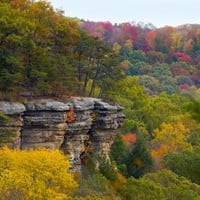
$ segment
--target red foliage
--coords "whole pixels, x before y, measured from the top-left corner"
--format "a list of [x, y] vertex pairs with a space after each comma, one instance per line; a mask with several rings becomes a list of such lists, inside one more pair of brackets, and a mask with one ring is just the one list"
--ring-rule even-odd
[[180, 86], [179, 84], [179, 88], [182, 90], [188, 90], [190, 86], [187, 84], [181, 84]]
[[185, 53], [183, 52], [178, 52], [174, 53], [174, 54], [178, 61], [182, 61], [187, 63], [188, 65], [190, 63], [191, 59], [191, 57]]
[[137, 137], [135, 133], [128, 133], [124, 135], [122, 135], [122, 138], [124, 142], [127, 146], [130, 146], [136, 141]]
[[65, 114], [67, 115], [66, 118], [66, 123], [70, 123], [75, 121], [76, 120], [75, 115], [74, 109], [72, 108]]
[[190, 76], [190, 75], [189, 71], [188, 71], [181, 66], [182, 65], [177, 64], [177, 65], [172, 66], [172, 68], [171, 68], [173, 76], [180, 76], [178, 75]]
[[134, 41], [135, 39], [136, 41], [137, 35], [137, 27], [129, 23], [122, 23], [122, 25], [121, 29], [123, 37], [127, 39], [127, 40], [130, 39]]

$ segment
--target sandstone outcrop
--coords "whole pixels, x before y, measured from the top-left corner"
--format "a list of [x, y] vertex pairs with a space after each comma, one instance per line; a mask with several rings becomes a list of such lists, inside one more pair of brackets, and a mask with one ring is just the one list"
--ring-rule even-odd
[[[79, 170], [85, 154], [90, 151], [103, 154], [107, 156], [114, 138], [116, 134], [116, 130], [121, 126], [124, 119], [121, 106], [111, 105], [99, 99], [93, 98], [81, 98], [77, 97], [75, 98], [71, 98], [61, 102], [59, 101], [49, 99], [35, 100], [25, 103], [18, 103], [0, 102], [0, 145], [7, 145], [11, 148], [18, 148], [25, 149], [42, 147], [54, 149], [59, 148], [69, 155], [69, 159], [76, 170]], [[4, 120], [5, 116], [8, 116], [9, 120]]]
[[19, 103], [14, 103], [6, 102], [2, 101], [4, 102], [0, 102], [0, 114], [1, 112], [0, 119], [0, 146], [6, 145], [11, 148], [20, 148], [21, 140], [21, 130], [23, 126], [23, 120], [22, 116], [25, 110], [25, 106], [23, 104]]

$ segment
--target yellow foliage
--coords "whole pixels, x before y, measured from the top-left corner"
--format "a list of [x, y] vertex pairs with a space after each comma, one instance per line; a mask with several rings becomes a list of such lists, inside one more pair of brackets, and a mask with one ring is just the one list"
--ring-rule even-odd
[[113, 49], [115, 53], [119, 53], [120, 49], [121, 49], [121, 45], [115, 42], [113, 45]]
[[77, 185], [72, 174], [66, 171], [69, 169], [70, 165], [69, 161], [66, 159], [65, 155], [58, 150], [48, 150], [44, 149], [36, 150], [26, 150], [22, 151], [18, 150], [11, 150], [7, 148], [2, 148], [4, 149], [0, 149], [0, 188], [1, 200], [9, 199], [11, 198], [17, 200], [44, 200], [42, 199], [51, 200], [63, 200], [72, 194]]
[[151, 152], [152, 156], [158, 165], [160, 165], [160, 163], [163, 157], [170, 152], [179, 152], [185, 150], [191, 150], [192, 148], [191, 144], [187, 142], [187, 140], [190, 135], [190, 130], [186, 128], [182, 122], [179, 121], [175, 123], [162, 123], [160, 129], [155, 129], [153, 133], [154, 137], [154, 138], [151, 143]]

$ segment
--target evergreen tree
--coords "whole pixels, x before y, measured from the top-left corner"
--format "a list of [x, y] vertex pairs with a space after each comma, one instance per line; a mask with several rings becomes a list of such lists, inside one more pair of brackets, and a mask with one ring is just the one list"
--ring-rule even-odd
[[143, 175], [148, 172], [152, 168], [153, 162], [150, 152], [147, 146], [146, 142], [142, 136], [143, 135], [138, 134], [138, 137], [136, 142], [133, 147], [128, 159], [127, 163], [127, 167], [128, 175], [137, 178], [141, 177]]

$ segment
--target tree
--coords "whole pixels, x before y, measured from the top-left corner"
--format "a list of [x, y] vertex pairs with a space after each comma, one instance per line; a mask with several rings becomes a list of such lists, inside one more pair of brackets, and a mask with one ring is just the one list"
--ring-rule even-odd
[[[117, 54], [107, 45], [102, 41], [97, 38], [89, 36], [83, 32], [81, 34], [81, 38], [74, 50], [74, 57], [73, 61], [76, 67], [77, 71], [77, 77], [79, 84], [79, 93], [83, 95], [95, 96], [95, 90], [98, 86], [100, 89], [100, 97], [104, 94], [106, 90], [111, 89], [107, 86], [112, 86], [112, 82], [121, 79], [122, 75], [122, 71], [119, 64]], [[88, 84], [91, 82], [91, 85]]]
[[191, 199], [193, 200], [197, 200], [199, 199], [200, 191], [200, 186], [191, 182], [185, 178], [177, 175], [169, 170], [164, 169], [156, 173], [149, 173], [139, 179], [134, 179], [133, 177], [129, 178], [125, 184], [120, 192], [122, 200], [139, 200], [143, 199], [148, 200], [162, 199], [169, 200], [174, 200], [178, 199], [185, 200]]
[[144, 52], [140, 50], [134, 50], [134, 52], [133, 50], [131, 54], [130, 61], [133, 63], [142, 62], [146, 62], [147, 60], [146, 56]]
[[150, 94], [159, 94], [161, 91], [161, 85], [159, 81], [155, 78], [151, 76], [147, 75], [143, 75], [139, 77], [139, 83], [145, 87], [146, 88], [146, 92]]
[[21, 199], [27, 200], [31, 199], [36, 200], [40, 200], [46, 199], [50, 200], [55, 199], [65, 199], [69, 197], [77, 187], [77, 184], [74, 179], [73, 174], [68, 172], [70, 165], [65, 156], [58, 150], [47, 150], [43, 149], [37, 150], [26, 150], [22, 151], [18, 150], [11, 150], [7, 148], [2, 148], [0, 151], [0, 187], [1, 199], [4, 200], [8, 199], [23, 200]]
[[45, 1], [14, 0], [12, 1], [6, 1], [0, 4], [0, 22], [1, 28], [0, 33], [1, 37], [0, 48], [0, 61], [1, 65], [0, 72], [0, 90], [4, 93], [11, 93], [15, 95], [19, 95], [16, 91], [30, 91], [36, 94], [40, 94], [44, 95], [55, 92], [54, 88], [57, 87], [57, 92], [61, 93], [64, 89], [71, 88], [72, 76], [73, 69], [69, 63], [71, 56], [72, 48], [76, 43], [78, 39], [78, 24], [76, 20], [70, 19], [63, 16], [61, 12], [55, 12], [50, 4]]
[[162, 167], [161, 162], [164, 156], [171, 152], [180, 152], [184, 150], [191, 149], [193, 149], [192, 148], [191, 144], [187, 142], [190, 133], [189, 129], [186, 128], [182, 122], [178, 121], [179, 122], [168, 124], [170, 123], [162, 123], [160, 129], [155, 129], [153, 133], [154, 139], [151, 141], [152, 155], [155, 160], [155, 168], [158, 169]]
[[0, 33], [1, 37], [0, 48], [0, 61], [1, 65], [0, 70], [0, 90], [4, 92], [8, 92], [10, 89], [14, 90], [19, 83], [23, 80], [23, 76], [22, 76], [24, 68], [23, 63], [21, 58], [22, 52], [21, 47], [24, 41], [24, 36], [32, 26], [32, 23], [28, 20], [26, 21], [22, 15], [19, 10], [16, 10], [12, 9], [8, 3], [1, 3], [0, 6], [0, 22], [1, 28]]
[[181, 112], [181, 107], [180, 109], [181, 103], [181, 99], [179, 96], [175, 95], [168, 95], [165, 93], [161, 93], [160, 95], [154, 96], [150, 98], [148, 98], [148, 100], [143, 108], [140, 109], [141, 113], [142, 120], [145, 122], [147, 129], [151, 135], [153, 131], [153, 130], [157, 128], [164, 122], [171, 122], [176, 120], [179, 119], [182, 113]]
[[127, 166], [128, 176], [132, 176], [136, 178], [138, 178], [142, 176], [146, 173], [151, 170], [153, 163], [153, 162], [150, 151], [147, 146], [146, 142], [142, 136], [138, 134], [136, 142], [134, 143], [128, 158], [127, 162]]
[[164, 194], [164, 199], [170, 200], [174, 199], [174, 200], [178, 199], [185, 200], [191, 199], [193, 200], [197, 200], [199, 199], [200, 191], [200, 186], [191, 182], [185, 178], [178, 175], [174, 173], [169, 170], [163, 169], [165, 170], [158, 171], [160, 172], [146, 174], [143, 178], [144, 180], [153, 182], [155, 184], [159, 186]]
[[127, 74], [131, 76], [138, 75], [142, 75], [150, 73], [152, 70], [152, 65], [147, 64], [149, 63], [144, 62], [140, 61], [142, 62], [138, 62], [133, 64], [130, 63], [130, 66], [127, 71]]
[[174, 55], [177, 60], [177, 61], [182, 62], [187, 62], [185, 63], [189, 64], [191, 60], [190, 56], [185, 53], [181, 52], [175, 52]]
[[123, 200], [164, 200], [164, 194], [161, 187], [157, 184], [151, 181], [152, 180], [139, 179], [135, 179], [132, 177], [127, 180], [127, 181], [123, 186], [120, 192], [121, 198]]
[[114, 191], [111, 185], [109, 180], [104, 177], [106, 176], [104, 176], [98, 172], [94, 172], [90, 173], [89, 171], [85, 170], [84, 170], [79, 178], [78, 183], [79, 181], [79, 186], [73, 196], [70, 200], [114, 200], [118, 200], [118, 198], [116, 192], [117, 191]]
[[159, 63], [163, 63], [165, 58], [164, 54], [162, 52], [158, 51], [150, 51], [148, 52], [147, 53], [147, 57], [148, 63], [153, 64]]
[[174, 153], [170, 153], [164, 157], [164, 165], [175, 173], [181, 176], [183, 176], [195, 183], [200, 184], [200, 147], [198, 146], [191, 151], [184, 151], [179, 153], [175, 152]]
[[198, 122], [199, 124], [200, 122], [200, 103], [198, 99], [193, 98], [189, 98], [189, 100], [187, 104], [185, 105], [185, 109], [188, 111], [192, 118]]
[[112, 161], [113, 159], [116, 163], [118, 170], [125, 176], [127, 176], [127, 167], [126, 165], [129, 154], [128, 148], [125, 144], [123, 140], [121, 135], [119, 134], [118, 134], [115, 139], [113, 144], [112, 144], [110, 152], [110, 157]]
[[172, 43], [172, 47], [174, 52], [178, 50], [182, 49], [184, 40], [183, 34], [179, 31], [174, 31], [171, 35]]

